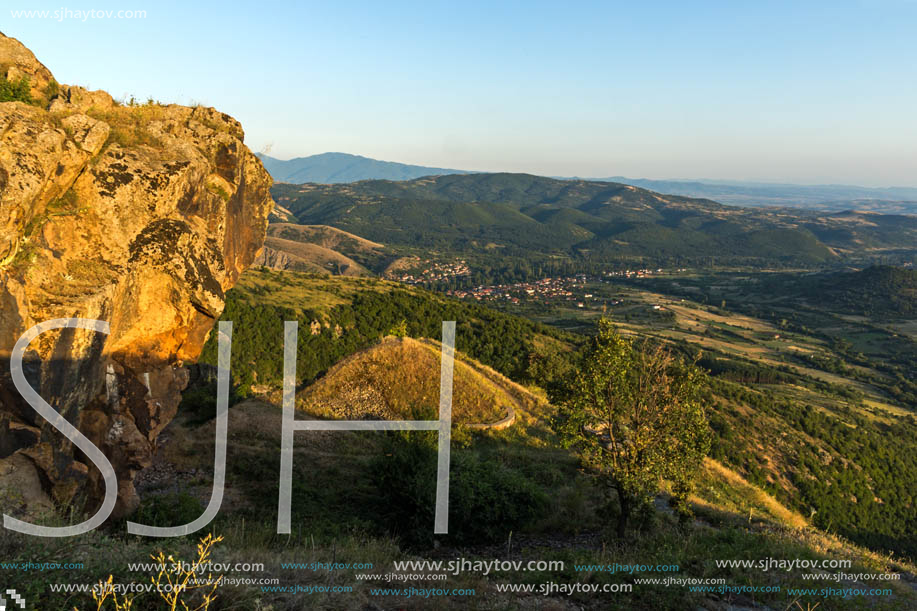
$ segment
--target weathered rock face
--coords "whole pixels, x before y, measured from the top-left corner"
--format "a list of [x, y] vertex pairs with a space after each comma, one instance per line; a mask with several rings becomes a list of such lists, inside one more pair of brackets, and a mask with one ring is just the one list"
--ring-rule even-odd
[[[16, 340], [31, 326], [54, 318], [77, 317], [109, 321], [110, 335], [71, 329], [44, 333], [31, 343], [24, 370], [40, 395], [104, 451], [114, 466], [121, 486], [116, 514], [130, 513], [138, 503], [132, 477], [149, 463], [158, 433], [174, 416], [189, 374], [181, 363], [196, 358], [224, 303], [224, 293], [261, 250], [272, 202], [269, 193], [271, 178], [244, 144], [239, 122], [211, 108], [164, 105], [121, 106], [104, 93], [63, 85], [38, 106], [17, 102], [0, 103], [0, 483], [42, 481], [43, 492], [59, 505], [87, 502], [90, 512], [103, 494], [100, 474], [23, 400], [10, 382], [9, 359]], [[0, 65], [30, 78], [35, 92], [47, 91], [52, 74], [21, 44], [0, 34]]]
[[7, 37], [0, 31], [0, 64], [5, 69], [0, 73], [10, 81], [15, 81], [24, 76], [28, 77], [32, 96], [37, 98], [43, 95], [48, 85], [54, 80], [51, 72], [35, 58], [34, 54], [17, 40]]

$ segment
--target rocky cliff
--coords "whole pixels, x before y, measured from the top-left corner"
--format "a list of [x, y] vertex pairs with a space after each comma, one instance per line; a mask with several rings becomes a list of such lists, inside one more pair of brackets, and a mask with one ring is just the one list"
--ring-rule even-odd
[[116, 514], [125, 515], [138, 505], [133, 476], [150, 462], [158, 434], [174, 416], [189, 374], [182, 363], [195, 358], [224, 305], [224, 295], [261, 249], [272, 202], [268, 191], [272, 181], [260, 162], [243, 144], [243, 130], [236, 120], [211, 108], [153, 104], [118, 104], [107, 93], [57, 84], [49, 71], [20, 42], [0, 34], [0, 77], [11, 83], [27, 82], [25, 101], [0, 102], [0, 491], [7, 513], [53, 504], [91, 510], [103, 494], [100, 474], [22, 399], [11, 383], [9, 361], [13, 346], [22, 333], [37, 323], [64, 316], [97, 319], [110, 322], [110, 335], [71, 329], [44, 333], [32, 342], [25, 363], [26, 376], [39, 394], [102, 449], [116, 469], [120, 488]]

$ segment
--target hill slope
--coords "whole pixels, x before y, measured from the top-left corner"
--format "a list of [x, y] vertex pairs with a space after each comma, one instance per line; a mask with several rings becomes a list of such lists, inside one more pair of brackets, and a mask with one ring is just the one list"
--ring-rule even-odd
[[253, 264], [279, 270], [286, 270], [315, 273], [326, 275], [366, 276], [383, 271], [395, 257], [383, 245], [332, 227], [321, 225], [300, 225], [285, 223], [276, 223], [269, 226], [264, 250]]
[[273, 265], [269, 260], [262, 263], [277, 269], [292, 269], [296, 271], [317, 271], [339, 275], [368, 275], [381, 273], [397, 256], [384, 245], [326, 225], [299, 225], [287, 223], [276, 223], [269, 226], [267, 234], [266, 246], [278, 253], [303, 262], [305, 266], [301, 268], [291, 265]]
[[[391, 420], [436, 419], [439, 396], [440, 345], [436, 341], [389, 337], [368, 349], [350, 356], [337, 364], [315, 383], [298, 395], [297, 408], [330, 418], [352, 420], [374, 418]], [[454, 364], [453, 421], [458, 424], [473, 425], [490, 425], [508, 417], [513, 418], [518, 405], [516, 399], [503, 386], [509, 382], [494, 372], [482, 371], [482, 367], [458, 352]]]
[[271, 269], [351, 276], [362, 276], [369, 275], [369, 271], [351, 259], [333, 250], [311, 243], [306, 243], [269, 236], [265, 240], [264, 249], [253, 265], [270, 267]]
[[299, 183], [311, 182], [320, 183], [345, 183], [369, 179], [408, 180], [424, 176], [447, 174], [464, 174], [466, 171], [405, 164], [396, 162], [382, 161], [356, 155], [329, 152], [321, 154], [287, 160], [279, 160], [260, 153], [257, 155], [276, 182]]
[[[703, 366], [711, 371], [713, 382], [709, 403], [711, 424], [718, 434], [712, 455], [803, 515], [814, 514], [813, 523], [867, 545], [910, 555], [917, 553], [917, 541], [912, 534], [915, 522], [908, 485], [917, 470], [915, 422], [907, 417], [908, 402], [879, 409], [876, 401], [891, 400], [878, 385], [885, 374], [868, 370], [866, 360], [859, 365], [864, 381], [845, 381], [833, 373], [838, 355], [822, 338], [806, 336], [753, 317], [720, 316], [697, 304], [648, 294], [649, 303], [664, 303], [675, 317], [657, 328], [626, 312], [608, 314], [621, 319], [621, 331], [671, 342], [688, 356], [704, 350]], [[583, 339], [472, 303], [461, 303], [439, 295], [381, 280], [319, 277], [256, 270], [247, 272], [228, 295], [223, 320], [234, 320], [234, 382], [243, 387], [253, 384], [277, 388], [281, 382], [283, 320], [298, 320], [300, 331], [297, 382], [305, 387], [327, 377], [334, 381], [335, 365], [350, 355], [375, 347], [382, 337], [396, 333], [415, 338], [439, 338], [442, 320], [457, 320], [457, 350], [519, 383], [547, 386], [570, 365], [566, 356]], [[417, 402], [412, 384], [433, 392], [438, 374], [434, 349], [425, 369], [430, 379], [420, 384], [418, 374], [409, 380], [373, 374], [368, 385], [364, 374], [346, 374], [322, 392], [326, 399], [350, 387], [363, 389], [379, 385], [392, 389], [400, 415]], [[379, 356], [388, 363], [409, 362], [417, 356], [396, 358], [393, 346]], [[204, 351], [204, 362], [215, 363], [215, 342], [211, 339]], [[389, 391], [379, 392], [370, 404], [378, 406]], [[369, 372], [379, 369], [364, 362]], [[544, 427], [549, 416], [539, 417]]]
[[808, 303], [828, 311], [865, 316], [875, 319], [912, 319], [917, 317], [917, 270], [888, 266], [875, 266], [857, 271], [847, 271], [796, 277], [782, 277], [767, 283], [760, 291], [773, 299], [780, 297], [803, 299]]

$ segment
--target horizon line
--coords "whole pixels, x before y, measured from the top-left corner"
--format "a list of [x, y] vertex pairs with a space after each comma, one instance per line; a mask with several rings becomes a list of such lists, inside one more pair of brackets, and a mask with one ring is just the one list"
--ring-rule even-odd
[[917, 185], [900, 185], [866, 186], [852, 183], [810, 182], [797, 183], [777, 180], [712, 178], [708, 177], [680, 177], [658, 178], [623, 176], [624, 175], [584, 176], [575, 175], [567, 176], [551, 175], [534, 172], [495, 170], [473, 170], [457, 168], [448, 168], [422, 163], [414, 163], [381, 159], [364, 155], [339, 151], [328, 151], [306, 155], [301, 155], [283, 159], [258, 150], [257, 155], [283, 162], [295, 161], [325, 155], [344, 155], [379, 162], [441, 170], [447, 170], [458, 173], [481, 174], [516, 174], [529, 175], [558, 180], [582, 180], [600, 182], [618, 182], [618, 179], [641, 181], [674, 182], [690, 182], [716, 186], [753, 186], [759, 185], [774, 186], [817, 187], [844, 187], [870, 190], [917, 189]]

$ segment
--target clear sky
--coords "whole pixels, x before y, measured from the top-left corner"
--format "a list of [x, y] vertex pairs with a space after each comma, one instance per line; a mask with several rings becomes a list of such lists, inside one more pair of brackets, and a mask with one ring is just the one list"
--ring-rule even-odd
[[[114, 95], [213, 105], [241, 120], [254, 151], [272, 144], [271, 155], [284, 159], [335, 150], [408, 163], [465, 169], [519, 171], [555, 175], [749, 179], [767, 181], [917, 186], [917, 0], [752, 1], [588, 2], [457, 2], [347, 1], [234, 3], [79, 0], [6, 0], [0, 9], [0, 31], [24, 41], [62, 82], [107, 89]], [[12, 10], [146, 10], [143, 19], [14, 18]]]

